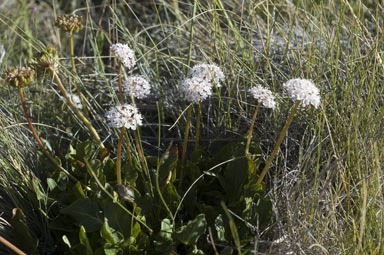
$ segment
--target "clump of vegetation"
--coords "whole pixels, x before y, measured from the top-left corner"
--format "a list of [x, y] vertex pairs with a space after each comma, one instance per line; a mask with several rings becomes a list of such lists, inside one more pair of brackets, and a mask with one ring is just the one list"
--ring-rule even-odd
[[[15, 2], [12, 8], [22, 10], [21, 15], [13, 11], [0, 13], [0, 26], [5, 32], [0, 41], [6, 53], [0, 53], [3, 97], [0, 101], [0, 123], [4, 132], [0, 135], [1, 195], [4, 213], [1, 218], [0, 240], [4, 253], [31, 254], [257, 254], [383, 254], [382, 170], [383, 139], [382, 130], [382, 89], [379, 85], [383, 78], [381, 4], [343, 1], [316, 2], [243, 1], [240, 9], [238, 1], [226, 0], [181, 2], [174, 0], [146, 3], [139, 1], [103, 3], [88, 1], [84, 6], [74, 1], [60, 4]], [[16, 144], [28, 142], [29, 151]], [[29, 127], [15, 130], [13, 125]]]

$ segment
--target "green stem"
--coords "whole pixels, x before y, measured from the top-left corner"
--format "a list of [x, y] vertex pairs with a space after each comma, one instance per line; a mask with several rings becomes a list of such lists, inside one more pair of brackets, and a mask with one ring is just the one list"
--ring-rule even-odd
[[154, 232], [153, 231], [150, 227], [146, 225], [146, 223], [141, 220], [135, 215], [130, 211], [122, 204], [118, 201], [114, 201], [116, 200], [114, 196], [110, 193], [107, 191], [98, 178], [86, 158], [84, 158], [84, 161], [90, 174], [95, 180], [97, 184], [103, 192], [107, 194], [117, 205], [130, 215], [145, 227], [149, 230], [150, 233]]
[[51, 161], [51, 162], [75, 182], [79, 182], [79, 180], [62, 167], [58, 161], [52, 156], [50, 152], [46, 149], [38, 135], [37, 132], [34, 127], [31, 120], [26, 107], [25, 100], [22, 88], [18, 86], [19, 94], [20, 98], [25, 117], [26, 117], [29, 127], [32, 132], [32, 133], [40, 148], [43, 152]]
[[61, 81], [54, 68], [50, 66], [49, 70], [50, 72], [57, 84], [59, 89], [66, 100], [66, 101], [75, 114], [79, 117], [88, 128], [95, 138], [97, 142], [101, 148], [105, 148], [97, 132], [94, 128], [90, 122], [73, 103], [70, 99], [67, 92], [64, 87]]
[[121, 168], [121, 160], [122, 148], [122, 144], [124, 136], [125, 130], [126, 130], [125, 127], [122, 127], [119, 138], [117, 148], [117, 154], [116, 171], [116, 176], [117, 184], [118, 186], [122, 185]]
[[260, 185], [264, 178], [272, 162], [276, 156], [280, 146], [287, 132], [289, 127], [298, 108], [301, 102], [302, 101], [296, 101], [296, 102], [292, 110], [284, 127], [276, 144], [273, 151], [270, 156], [266, 164], [259, 177], [257, 181], [257, 185]]
[[70, 54], [72, 70], [73, 70], [74, 74], [77, 74], [75, 63], [74, 56], [74, 49], [73, 38], [72, 31], [70, 31], [69, 34], [69, 42]]
[[142, 145], [140, 141], [140, 137], [138, 129], [137, 128], [134, 132], [134, 136], [137, 149], [139, 156], [139, 158], [143, 166], [145, 174], [146, 174], [149, 181], [151, 195], [154, 196], [153, 188], [151, 178], [146, 160], [145, 159], [143, 150]]
[[189, 133], [190, 124], [191, 120], [192, 108], [193, 110], [192, 104], [188, 106], [187, 113], [187, 122], [185, 127], [184, 140], [183, 144], [182, 159], [182, 166], [184, 166], [186, 157], [187, 148]]
[[202, 106], [202, 102], [199, 102], [198, 113], [197, 112], [196, 126], [196, 130], [195, 147], [195, 151], [197, 151], [199, 147], [200, 130], [201, 116]]
[[261, 105], [260, 101], [259, 103], [258, 103], [253, 116], [252, 119], [250, 127], [248, 134], [247, 142], [246, 144], [245, 155], [248, 155], [249, 151], [250, 144], [251, 142], [252, 136], [254, 125], [256, 118], [257, 115], [260, 107]]

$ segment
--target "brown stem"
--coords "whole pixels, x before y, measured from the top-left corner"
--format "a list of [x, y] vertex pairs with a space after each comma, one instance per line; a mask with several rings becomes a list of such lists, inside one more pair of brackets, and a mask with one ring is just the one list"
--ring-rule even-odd
[[248, 136], [245, 152], [246, 156], [249, 152], [249, 149], [252, 137], [252, 136], [254, 125], [256, 118], [257, 115], [260, 107], [261, 105], [260, 101], [259, 103], [258, 103], [253, 116], [250, 127], [249, 131]]
[[97, 132], [94, 128], [90, 122], [73, 103], [70, 99], [67, 92], [64, 87], [61, 81], [54, 68], [52, 67], [48, 69], [50, 72], [57, 84], [59, 89], [66, 100], [66, 101], [75, 114], [80, 118], [94, 136], [97, 142], [101, 148], [105, 148]]
[[117, 154], [116, 171], [117, 184], [118, 186], [122, 185], [121, 168], [121, 162], [122, 144], [123, 140], [125, 131], [126, 130], [125, 127], [122, 127], [119, 138], [117, 148]]
[[76, 178], [60, 165], [59, 163], [50, 153], [45, 147], [42, 142], [37, 133], [33, 125], [29, 115], [28, 112], [25, 102], [23, 91], [21, 87], [18, 87], [19, 93], [20, 98], [22, 107], [30, 129], [32, 133], [40, 148], [47, 157], [62, 171], [73, 180], [77, 182], [78, 182], [78, 179]]
[[260, 185], [268, 170], [277, 153], [282, 142], [287, 132], [289, 127], [298, 108], [301, 102], [302, 101], [296, 101], [296, 102], [292, 110], [284, 127], [276, 144], [275, 145], [274, 149], [269, 158], [257, 181], [257, 185]]
[[26, 253], [25, 253], [14, 245], [7, 240], [1, 236], [0, 237], [0, 242], [6, 246], [14, 252], [19, 255], [26, 255]]
[[118, 82], [119, 92], [120, 100], [120, 104], [123, 104], [124, 102], [124, 97], [122, 84], [121, 71], [122, 66], [120, 61], [119, 60], [118, 69]]

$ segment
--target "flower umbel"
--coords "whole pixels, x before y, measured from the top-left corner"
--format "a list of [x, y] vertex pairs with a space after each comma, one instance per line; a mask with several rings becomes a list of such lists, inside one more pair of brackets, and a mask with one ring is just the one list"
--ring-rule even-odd
[[199, 77], [191, 77], [193, 78], [185, 79], [182, 83], [180, 89], [184, 92], [186, 100], [191, 101], [189, 102], [197, 103], [202, 101], [212, 94], [212, 84], [206, 80]]
[[258, 86], [251, 88], [249, 91], [258, 102], [263, 104], [264, 107], [275, 109], [276, 104], [275, 102], [275, 98], [270, 90], [269, 90], [258, 85]]
[[22, 88], [26, 86], [33, 80], [34, 70], [31, 69], [27, 67], [16, 67], [11, 69], [4, 72], [2, 76], [11, 86], [16, 87], [20, 87]]
[[126, 44], [116, 43], [118, 44], [113, 44], [110, 48], [110, 50], [122, 63], [125, 66], [129, 69], [132, 69], [135, 65], [135, 58], [134, 51]]
[[142, 99], [146, 97], [150, 94], [150, 91], [151, 87], [148, 81], [143, 77], [138, 75], [133, 75], [135, 76], [130, 77], [124, 82], [123, 86], [127, 95], [132, 96], [139, 99]]
[[48, 47], [44, 50], [46, 51], [41, 52], [35, 57], [31, 59], [29, 59], [28, 63], [31, 68], [36, 70], [38, 73], [41, 72], [45, 73], [45, 69], [49, 68], [53, 70], [56, 70], [58, 66], [58, 60], [56, 48]]
[[136, 127], [142, 125], [142, 115], [139, 113], [137, 108], [129, 104], [125, 104], [121, 105], [118, 105], [109, 110], [105, 115], [105, 116], [107, 120], [109, 128], [110, 127], [120, 128], [124, 126], [128, 129], [136, 130]]
[[83, 28], [82, 21], [82, 17], [75, 14], [65, 14], [61, 16], [58, 16], [54, 25], [62, 29], [67, 32], [72, 33], [72, 31], [73, 31], [77, 32]]
[[312, 81], [304, 79], [292, 79], [288, 81], [282, 86], [287, 90], [289, 96], [295, 100], [299, 100], [302, 101], [301, 105], [305, 107], [306, 106], [310, 104], [311, 104], [316, 108], [319, 106], [320, 102], [320, 97], [318, 88], [315, 85]]
[[221, 87], [220, 81], [224, 81], [225, 77], [224, 73], [221, 70], [216, 64], [198, 64], [193, 67], [189, 72], [189, 76], [194, 77], [198, 77], [212, 83], [216, 83], [217, 87]]

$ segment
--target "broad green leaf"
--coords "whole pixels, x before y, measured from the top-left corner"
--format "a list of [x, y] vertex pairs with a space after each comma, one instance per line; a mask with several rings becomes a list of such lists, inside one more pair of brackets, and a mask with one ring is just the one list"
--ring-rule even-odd
[[239, 201], [239, 196], [244, 184], [248, 178], [249, 169], [254, 167], [253, 163], [246, 158], [239, 158], [227, 164], [227, 166], [224, 173], [225, 185], [224, 187], [229, 201]]
[[88, 198], [84, 198], [86, 199], [81, 199], [77, 200], [67, 207], [61, 210], [61, 213], [68, 215], [72, 217], [76, 220], [75, 224], [79, 226], [81, 225], [89, 232], [93, 232], [99, 230], [103, 223], [99, 217], [99, 208], [97, 203]]
[[188, 222], [187, 225], [182, 226], [173, 233], [173, 237], [181, 242], [186, 245], [192, 245], [196, 244], [197, 241], [200, 236], [205, 233], [207, 225], [207, 222], [204, 214], [200, 214], [193, 220]]
[[104, 223], [100, 231], [100, 234], [103, 239], [108, 243], [112, 245], [115, 245], [119, 243], [124, 240], [124, 238], [122, 234], [118, 232], [114, 229], [109, 226], [108, 221], [105, 217]]
[[161, 229], [159, 235], [162, 239], [169, 241], [172, 241], [172, 237], [173, 227], [170, 219], [166, 218], [162, 220], [161, 225]]
[[36, 195], [36, 198], [40, 201], [45, 200], [46, 198], [46, 196], [42, 190], [40, 179], [38, 179], [38, 178], [34, 176], [32, 179], [32, 183], [33, 189]]
[[32, 236], [27, 224], [26, 218], [21, 208], [14, 208], [12, 211], [12, 216], [10, 222], [12, 229], [14, 237], [14, 244], [20, 249], [28, 254], [37, 254], [37, 252], [38, 240], [34, 237]]
[[167, 204], [170, 208], [171, 210], [175, 210], [177, 207], [179, 203], [181, 198], [172, 182], [169, 182], [164, 188], [163, 196]]
[[86, 251], [86, 255], [93, 255], [93, 251], [87, 236], [84, 226], [80, 226], [79, 237], [80, 243], [84, 246]]
[[81, 161], [85, 158], [88, 160], [92, 157], [95, 152], [96, 147], [95, 146], [94, 142], [92, 140], [88, 140], [77, 144], [76, 149], [76, 154], [75, 158]]
[[53, 191], [57, 186], [57, 184], [55, 180], [51, 178], [47, 178], [47, 184], [50, 191]]
[[128, 238], [131, 234], [131, 220], [132, 222], [131, 216], [127, 213], [111, 200], [107, 200], [104, 205], [104, 216], [108, 221], [108, 225], [117, 231], [123, 234], [124, 238]]

